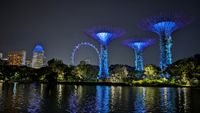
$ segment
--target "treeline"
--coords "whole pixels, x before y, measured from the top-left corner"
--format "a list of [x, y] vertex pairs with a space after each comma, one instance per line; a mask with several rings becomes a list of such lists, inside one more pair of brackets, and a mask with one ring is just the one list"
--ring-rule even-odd
[[[115, 82], [126, 82], [131, 83], [135, 85], [145, 84], [150, 85], [155, 84], [155, 85], [159, 84], [170, 85], [168, 84], [175, 85], [184, 85], [188, 86], [195, 85], [199, 85], [200, 77], [200, 54], [193, 55], [194, 56], [176, 61], [165, 70], [161, 72], [160, 68], [152, 64], [148, 65], [145, 65], [144, 70], [145, 71], [139, 74], [142, 74], [142, 78], [138, 80], [137, 76], [138, 72], [134, 71], [134, 67], [133, 67], [126, 65], [119, 65], [121, 64], [111, 65], [109, 68], [110, 72], [110, 76], [108, 79], [100, 80], [97, 81]], [[52, 82], [88, 82], [96, 82], [99, 69], [99, 67], [94, 65], [86, 64], [85, 62], [81, 62], [79, 65], [75, 66], [68, 65], [64, 64], [61, 60], [53, 59], [52, 59], [48, 61], [48, 65], [39, 69], [35, 69], [28, 67], [24, 66], [18, 67], [20, 66], [14, 66], [6, 65], [6, 63], [2, 61], [0, 61], [0, 80], [9, 81], [20, 81], [25, 82], [29, 81]], [[169, 78], [167, 79], [163, 78], [159, 78], [161, 73], [168, 74]]]

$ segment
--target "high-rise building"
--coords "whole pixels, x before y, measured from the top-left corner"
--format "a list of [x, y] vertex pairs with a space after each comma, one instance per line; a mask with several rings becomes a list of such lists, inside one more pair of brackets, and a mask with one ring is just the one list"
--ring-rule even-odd
[[8, 53], [8, 64], [10, 65], [14, 65], [21, 66], [26, 64], [26, 51], [22, 50], [23, 51], [13, 51]]
[[3, 53], [0, 53], [0, 59], [3, 59]]
[[37, 68], [35, 69], [41, 68], [44, 64], [44, 50], [42, 46], [40, 45], [36, 45], [33, 51], [32, 65], [32, 68]]
[[31, 67], [31, 60], [32, 59], [28, 58], [26, 60], [26, 65], [27, 67]]

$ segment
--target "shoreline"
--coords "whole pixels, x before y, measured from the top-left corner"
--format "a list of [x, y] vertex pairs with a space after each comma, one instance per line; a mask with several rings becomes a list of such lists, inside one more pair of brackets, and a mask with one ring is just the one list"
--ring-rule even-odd
[[[165, 87], [178, 88], [200, 88], [199, 86], [187, 86], [171, 85], [161, 85], [163, 84], [157, 85], [147, 85], [143, 84], [139, 85], [136, 85], [128, 83], [119, 83], [103, 82], [56, 82], [49, 85], [56, 85], [60, 84], [69, 85], [80, 85], [95, 86], [99, 86], [97, 85], [102, 86], [122, 86], [137, 87], [159, 87], [157, 88], [161, 87]], [[48, 82], [36, 81], [11, 81], [7, 82], [8, 84], [15, 83], [15, 82], [20, 84], [24, 84], [37, 83], [44, 84], [48, 84]], [[0, 83], [5, 83], [4, 81], [0, 81]]]

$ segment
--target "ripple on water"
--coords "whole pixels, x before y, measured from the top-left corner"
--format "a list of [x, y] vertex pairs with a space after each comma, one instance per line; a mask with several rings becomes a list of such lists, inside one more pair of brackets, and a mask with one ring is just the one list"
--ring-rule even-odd
[[5, 112], [12, 113], [16, 112], [29, 113], [40, 113], [44, 112], [61, 113], [67, 112], [72, 113], [106, 113], [110, 112], [119, 113], [128, 113], [132, 112], [137, 113], [155, 113], [159, 112], [164, 113], [174, 113], [172, 112], [181, 113], [185, 113], [192, 112], [191, 109], [199, 110], [199, 107], [200, 101], [197, 101], [200, 94], [200, 89], [180, 88], [171, 88], [163, 87], [159, 88], [155, 87], [145, 87], [109, 86], [92, 86], [70, 85], [58, 85], [49, 88], [46, 84], [35, 84], [37, 83], [29, 84], [20, 84], [16, 83], [12, 84], [6, 84], [0, 83], [0, 112]]

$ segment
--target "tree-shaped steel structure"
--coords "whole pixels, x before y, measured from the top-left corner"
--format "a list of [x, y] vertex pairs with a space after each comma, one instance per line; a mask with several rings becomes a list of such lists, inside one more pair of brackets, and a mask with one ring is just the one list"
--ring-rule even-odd
[[100, 67], [99, 71], [98, 78], [108, 78], [109, 76], [108, 58], [108, 45], [110, 41], [121, 36], [125, 33], [123, 29], [117, 28], [110, 26], [98, 26], [87, 30], [86, 33], [89, 36], [99, 41], [100, 43], [100, 58], [99, 69]]
[[145, 30], [154, 32], [155, 33], [159, 35], [160, 39], [160, 52], [161, 50], [160, 57], [160, 66], [161, 70], [164, 70], [168, 65], [172, 64], [172, 53], [171, 55], [172, 40], [171, 33], [180, 28], [184, 26], [185, 25], [189, 24], [191, 21], [191, 19], [183, 13], [178, 13], [169, 12], [165, 13], [160, 13], [159, 15], [150, 17], [141, 21], [139, 25], [139, 27]]
[[135, 57], [135, 70], [139, 72], [143, 72], [144, 70], [144, 66], [142, 54], [145, 48], [155, 43], [155, 39], [151, 38], [150, 39], [146, 39], [142, 38], [138, 39], [132, 38], [134, 39], [129, 39], [124, 41], [123, 44], [127, 45], [128, 46], [133, 49], [134, 49]]

